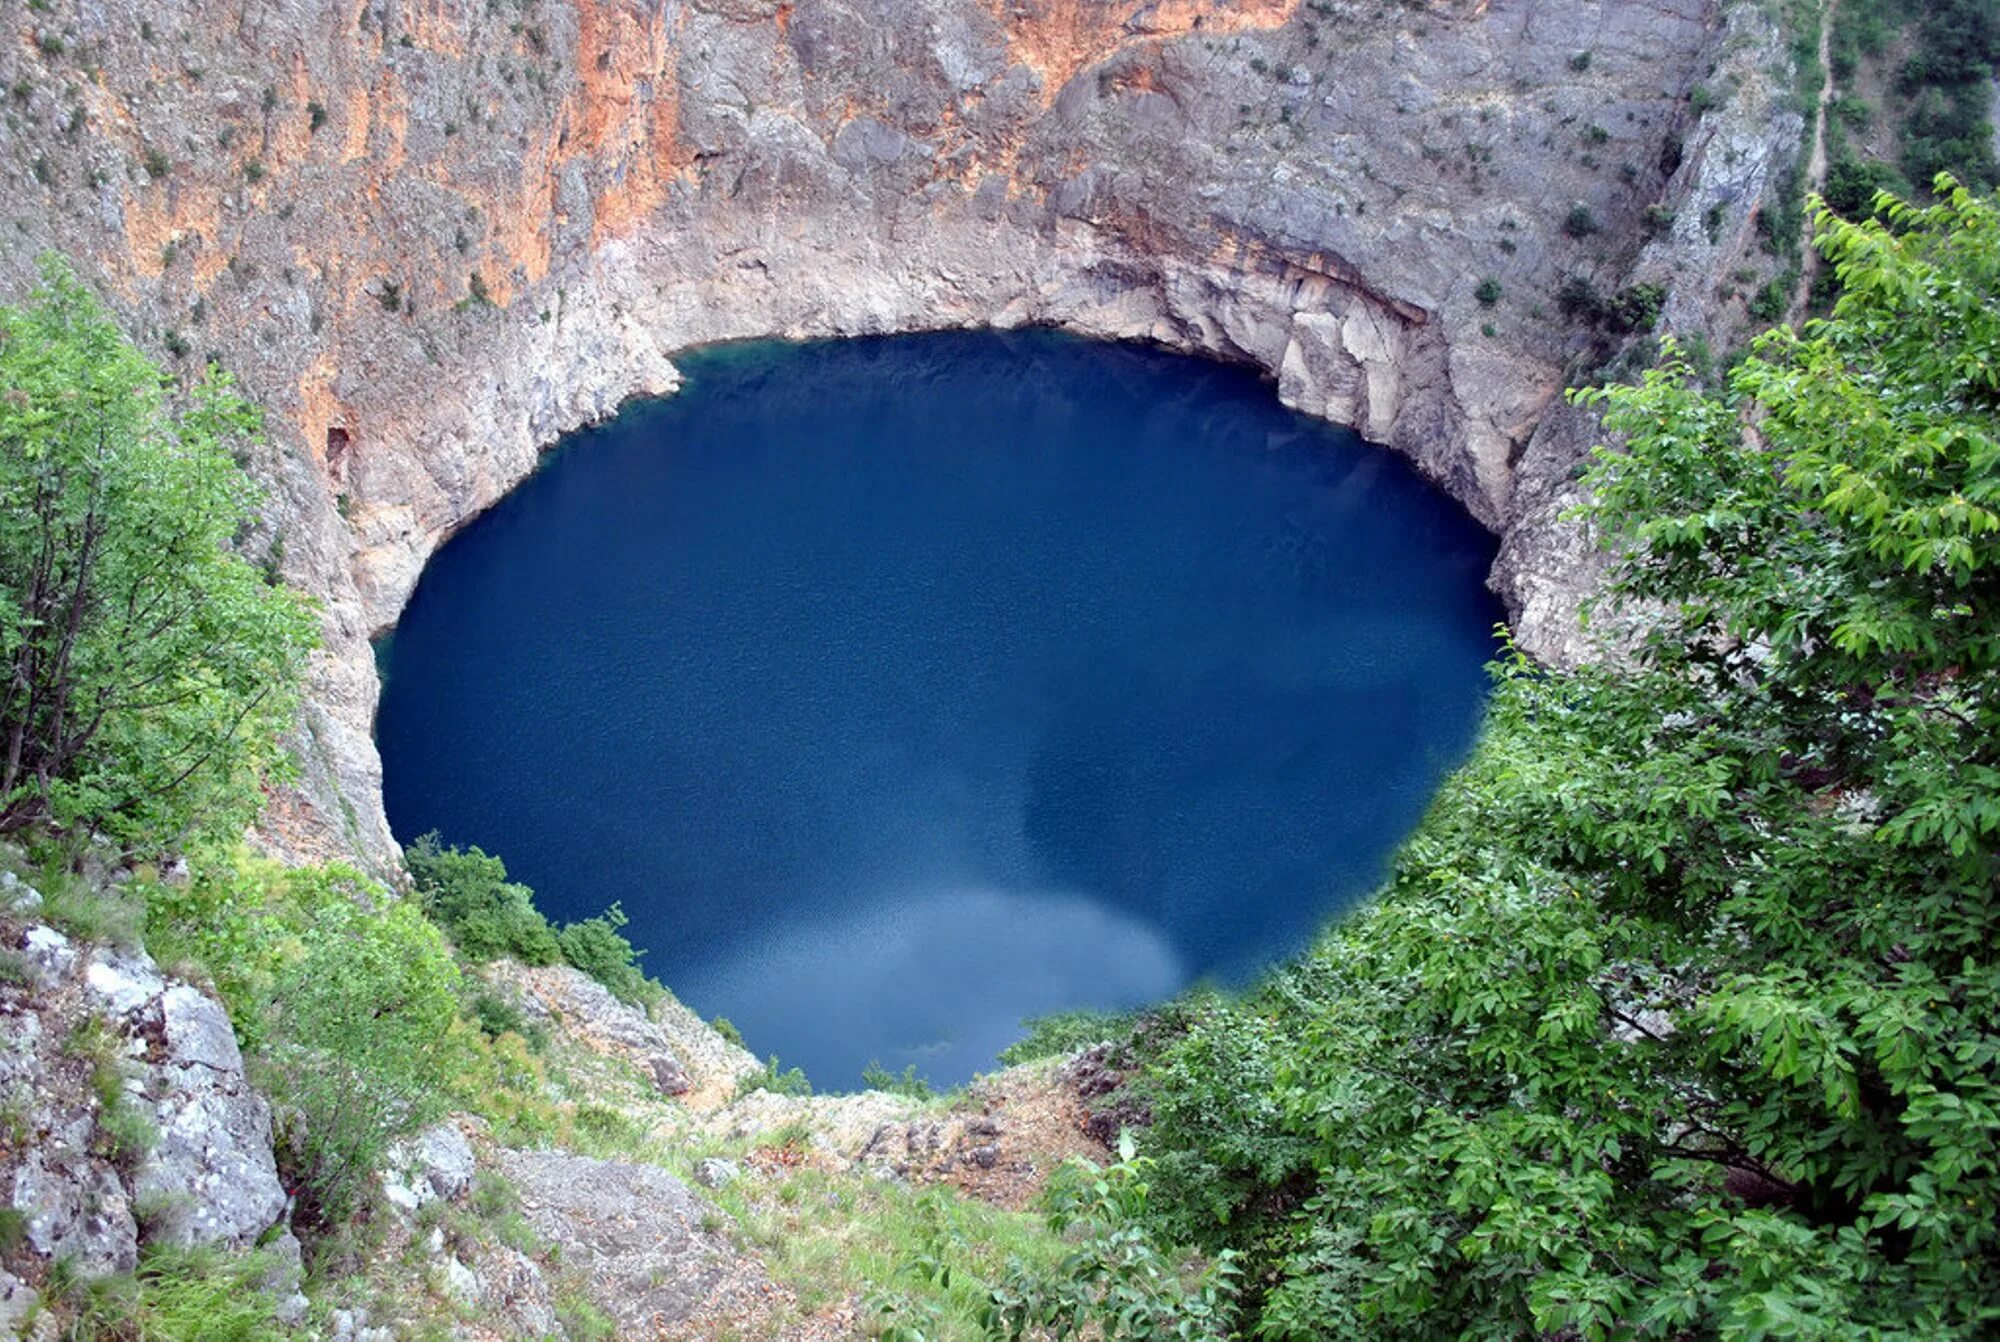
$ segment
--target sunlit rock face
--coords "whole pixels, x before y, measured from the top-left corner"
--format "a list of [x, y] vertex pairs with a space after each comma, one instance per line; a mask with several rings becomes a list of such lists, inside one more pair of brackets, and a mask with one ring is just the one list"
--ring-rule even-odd
[[[392, 622], [436, 543], [515, 484], [561, 431], [604, 416], [630, 394], [671, 389], [675, 351], [716, 339], [1043, 323], [1204, 351], [1265, 369], [1290, 403], [1351, 425], [1407, 455], [1506, 541], [1496, 581], [1542, 651], [1573, 656], [1567, 613], [1588, 581], [1588, 544], [1554, 536], [1579, 434], [1538, 450], [1536, 430], [1587, 341], [1554, 299], [1572, 275], [1608, 293], [1636, 279], [1666, 282], [1707, 323], [1712, 291], [1747, 246], [1757, 195], [1797, 138], [1797, 117], [1748, 93], [1689, 123], [1685, 92], [1722, 63], [1784, 60], [1753, 8], [1684, 0], [1641, 6], [1561, 0], [1386, 6], [1337, 0], [853, 0], [360, 4], [55, 2], [16, 14], [0, 65], [10, 104], [0, 135], [0, 188], [15, 227], [0, 231], [0, 283], [18, 292], [43, 248], [69, 251], [142, 342], [182, 367], [213, 353], [271, 410], [271, 442], [254, 464], [271, 489], [276, 564], [325, 601], [327, 636], [301, 737], [305, 776], [275, 806], [274, 838], [297, 852], [391, 854], [370, 727], [378, 689], [365, 640]], [[1643, 245], [1647, 206], [1675, 207], [1696, 192], [1704, 206], [1675, 216], [1676, 251]], [[1491, 308], [1474, 296], [1489, 275], [1504, 294]], [[1563, 230], [1581, 203], [1595, 230]]]

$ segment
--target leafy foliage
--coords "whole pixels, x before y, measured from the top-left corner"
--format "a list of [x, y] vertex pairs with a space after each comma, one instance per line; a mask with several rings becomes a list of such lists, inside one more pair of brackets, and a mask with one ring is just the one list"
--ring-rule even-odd
[[1853, 225], [1822, 211], [1820, 242], [1846, 288], [1832, 319], [1768, 334], [1717, 393], [1700, 391], [1674, 347], [1639, 386], [1586, 391], [1628, 447], [1599, 454], [1591, 516], [1624, 557], [1610, 606], [1640, 631], [1629, 663], [1555, 674], [1504, 658], [1482, 743], [1400, 857], [1387, 892], [1246, 1002], [1215, 1004], [1152, 1053], [1147, 1076], [1158, 1232], [1244, 1252], [1259, 1337], [1991, 1336], [2000, 1316], [2000, 746], [2000, 208], [1942, 179], [1936, 207], [1877, 201], [1877, 220]]
[[566, 926], [556, 935], [562, 954], [569, 964], [596, 979], [622, 1001], [644, 1004], [660, 995], [660, 987], [644, 975], [637, 962], [642, 953], [620, 931], [629, 922], [619, 903], [615, 902], [601, 914]]
[[458, 970], [437, 930], [406, 902], [375, 911], [330, 905], [303, 937], [303, 952], [278, 975], [261, 1069], [278, 1100], [296, 1117], [285, 1133], [282, 1153], [301, 1194], [301, 1211], [309, 1223], [333, 1221], [349, 1208], [363, 1177], [378, 1167], [387, 1143], [441, 1116], [448, 1093], [438, 1084], [457, 1010]]
[[1112, 1039], [1129, 1031], [1129, 1019], [1121, 1014], [1088, 1009], [1077, 1009], [1031, 1018], [1023, 1022], [1024, 1036], [1002, 1049], [998, 1056], [1003, 1065], [1011, 1066], [1072, 1052], [1079, 1048]]
[[51, 259], [29, 305], [0, 309], [0, 829], [14, 832], [36, 822], [97, 829], [141, 849], [172, 847], [196, 825], [240, 830], [261, 805], [258, 776], [283, 764], [278, 738], [292, 723], [299, 670], [317, 631], [306, 604], [229, 548], [252, 515], [258, 494], [229, 453], [254, 438], [257, 418], [218, 370], [176, 394], [60, 263]]
[[771, 1055], [761, 1070], [744, 1077], [738, 1084], [738, 1094], [746, 1094], [761, 1090], [784, 1096], [802, 1097], [812, 1095], [812, 1086], [802, 1069], [795, 1067], [787, 1069], [782, 1067], [777, 1056]]
[[597, 980], [623, 1001], [646, 1004], [662, 992], [637, 966], [641, 954], [620, 931], [629, 921], [617, 902], [599, 915], [556, 929], [534, 905], [530, 887], [508, 881], [504, 861], [477, 848], [444, 847], [437, 832], [430, 832], [406, 848], [405, 861], [425, 910], [447, 933], [461, 954], [474, 964], [509, 956], [531, 966], [566, 962]]
[[1046, 1192], [1051, 1229], [1075, 1239], [1075, 1248], [1052, 1273], [1015, 1264], [993, 1292], [988, 1334], [1014, 1342], [1028, 1337], [1077, 1338], [1104, 1335], [1141, 1342], [1176, 1338], [1185, 1342], [1220, 1342], [1231, 1334], [1238, 1267], [1235, 1254], [1227, 1250], [1196, 1272], [1162, 1254], [1145, 1224], [1148, 1161], [1137, 1154], [1131, 1133], [1121, 1133], [1118, 1161], [1108, 1166], [1076, 1158], [1059, 1167]]
[[507, 955], [529, 965], [549, 965], [563, 958], [554, 929], [533, 905], [533, 892], [526, 886], [508, 882], [504, 862], [474, 846], [466, 849], [443, 847], [435, 830], [405, 848], [405, 861], [425, 910], [446, 931], [461, 954], [476, 964]]
[[933, 1099], [935, 1092], [931, 1084], [919, 1074], [915, 1064], [908, 1064], [901, 1073], [891, 1072], [877, 1060], [871, 1060], [863, 1069], [861, 1079], [865, 1089], [900, 1095], [919, 1100]]

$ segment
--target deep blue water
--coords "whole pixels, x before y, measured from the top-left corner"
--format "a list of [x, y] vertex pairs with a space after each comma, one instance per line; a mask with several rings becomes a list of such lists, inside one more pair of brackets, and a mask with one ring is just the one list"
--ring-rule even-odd
[[870, 1059], [950, 1084], [990, 1066], [1023, 1017], [1075, 1006], [1137, 1006], [1203, 978], [1234, 982], [1307, 943], [1317, 926], [1369, 888], [1477, 730], [1497, 608], [1482, 586], [1493, 541], [1389, 452], [1280, 408], [1269, 388], [1241, 369], [1039, 332], [950, 334], [713, 349], [684, 359], [685, 389], [569, 439], [531, 479], [439, 551], [382, 656], [388, 680], [378, 726], [389, 818], [405, 841], [429, 829], [500, 854], [555, 919], [583, 918], [620, 899], [649, 969], [699, 1012], [733, 1018], [753, 1049], [802, 1065], [821, 1088], [851, 1088]]

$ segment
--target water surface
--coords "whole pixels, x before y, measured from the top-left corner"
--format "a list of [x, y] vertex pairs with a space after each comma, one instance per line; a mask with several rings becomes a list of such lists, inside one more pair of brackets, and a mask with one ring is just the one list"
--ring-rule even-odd
[[536, 474], [435, 556], [383, 656], [387, 684], [378, 726], [389, 818], [403, 840], [428, 830], [499, 853], [555, 919], [580, 918], [621, 900], [648, 969], [700, 1012], [734, 1019], [754, 1049], [803, 1065], [818, 1086], [850, 1088], [870, 1059], [953, 1083], [987, 1067], [1023, 1017], [1072, 1006], [1136, 1006], [1205, 977], [1234, 982], [1303, 945], [1326, 918], [1368, 890], [1476, 729], [1497, 608], [1481, 586], [1493, 541], [1393, 455], [1288, 411], [1249, 373], [1182, 357], [1042, 333], [963, 333], [709, 350], [684, 359], [685, 389], [569, 439]]

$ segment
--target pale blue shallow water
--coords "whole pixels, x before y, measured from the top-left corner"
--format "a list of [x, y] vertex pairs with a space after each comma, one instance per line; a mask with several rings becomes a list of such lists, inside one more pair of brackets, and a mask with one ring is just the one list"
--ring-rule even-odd
[[990, 1065], [1025, 1016], [1076, 1006], [1138, 1006], [1204, 978], [1234, 983], [1303, 945], [1328, 917], [1368, 891], [1478, 727], [1497, 607], [1481, 585], [1493, 541], [1389, 452], [1288, 411], [1248, 372], [1157, 352], [1029, 331], [720, 347], [685, 358], [686, 388], [568, 440], [536, 475], [439, 551], [382, 656], [387, 683], [378, 724], [390, 821], [405, 841], [429, 829], [500, 854], [553, 918], [580, 918], [620, 899], [649, 969], [699, 1012], [734, 1019], [753, 1049], [802, 1065], [821, 1088], [851, 1088], [870, 1059], [952, 1083]]

